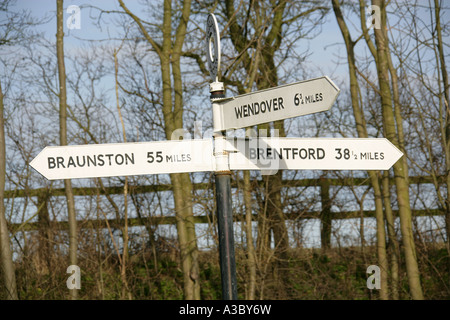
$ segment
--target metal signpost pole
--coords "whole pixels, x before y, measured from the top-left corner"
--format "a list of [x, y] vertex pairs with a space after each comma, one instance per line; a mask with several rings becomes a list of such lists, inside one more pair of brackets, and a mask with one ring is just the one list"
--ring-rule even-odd
[[[233, 220], [231, 194], [231, 173], [228, 162], [228, 154], [225, 149], [226, 143], [226, 135], [225, 131], [219, 131], [214, 133], [214, 151], [216, 167], [215, 176], [216, 200], [218, 224], [219, 246], [220, 265], [222, 286], [222, 299], [227, 300], [237, 300], [237, 289], [236, 268], [234, 244]], [[216, 19], [214, 14], [208, 15], [206, 28], [207, 40], [207, 58], [211, 75], [213, 81], [210, 85], [211, 100], [213, 115], [214, 127], [217, 128], [216, 123], [221, 120], [217, 100], [225, 98], [223, 83], [218, 82], [218, 73], [220, 66], [220, 37]]]
[[[225, 146], [226, 141], [225, 132], [217, 132], [214, 136], [214, 144], [216, 164], [215, 178], [216, 198], [218, 225], [219, 247], [220, 264], [222, 285], [222, 298], [225, 300], [237, 300], [237, 290], [236, 269], [234, 243], [233, 218], [232, 212], [231, 189], [231, 174], [228, 163], [228, 155]], [[211, 101], [214, 109], [215, 106], [214, 99], [223, 98], [223, 89], [217, 91], [211, 91]], [[214, 90], [214, 86], [224, 85], [216, 82], [211, 85], [211, 89]]]
[[216, 172], [215, 177], [217, 211], [218, 223], [219, 247], [220, 262], [222, 289], [222, 296], [223, 300], [237, 300], [237, 288], [235, 256], [234, 245], [233, 219], [232, 214], [232, 209], [230, 179], [230, 172], [226, 173]]

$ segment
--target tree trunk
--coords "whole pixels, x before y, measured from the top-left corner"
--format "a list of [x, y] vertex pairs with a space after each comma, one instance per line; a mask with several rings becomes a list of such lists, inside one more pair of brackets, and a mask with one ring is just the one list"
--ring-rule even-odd
[[51, 248], [52, 238], [51, 231], [50, 218], [48, 208], [48, 203], [50, 196], [49, 190], [45, 189], [42, 193], [38, 195], [38, 213], [39, 235], [39, 261], [45, 264], [44, 269], [45, 267], [45, 274], [48, 274], [52, 267], [52, 252]]
[[332, 224], [331, 213], [331, 202], [329, 193], [330, 185], [328, 179], [321, 177], [319, 181], [320, 189], [321, 202], [322, 206], [320, 215], [321, 225], [321, 244], [322, 250], [325, 254], [331, 247], [331, 228]]
[[[122, 288], [121, 298], [123, 299], [127, 298], [130, 300], [132, 299], [132, 295], [128, 285], [127, 275], [128, 251], [129, 234], [128, 231], [128, 177], [125, 177], [124, 186], [124, 213], [123, 217], [124, 221], [124, 225], [122, 229], [123, 246], [121, 270]], [[123, 142], [125, 143], [127, 142], [125, 125], [122, 117], [119, 94], [118, 67], [119, 69], [118, 58], [117, 56], [120, 49], [114, 51], [113, 57], [114, 55], [115, 75], [115, 84], [116, 104], [120, 121], [122, 126]]]
[[[333, 0], [333, 9], [346, 45], [348, 65], [349, 66], [350, 88], [353, 112], [355, 119], [358, 137], [363, 138], [367, 138], [368, 136], [364, 114], [360, 105], [359, 93], [360, 91], [356, 73], [356, 61], [354, 55], [354, 44], [340, 8], [339, 0]], [[378, 172], [370, 171], [368, 173], [370, 178], [375, 198], [375, 209], [377, 224], [377, 250], [378, 262], [381, 273], [381, 284], [380, 295], [381, 299], [388, 299], [387, 280], [388, 261], [387, 260], [385, 230], [381, 190], [378, 178]]]
[[390, 199], [390, 195], [389, 172], [385, 171], [382, 180], [383, 188], [383, 199], [385, 208], [385, 212], [389, 242], [388, 247], [389, 247], [391, 260], [390, 262], [391, 278], [391, 287], [392, 297], [395, 301], [399, 299], [399, 260], [399, 246], [395, 230], [395, 222]]
[[[436, 32], [439, 55], [439, 59], [442, 76], [443, 85], [445, 118], [445, 127], [444, 148], [446, 164], [446, 180], [447, 190], [445, 212], [446, 240], [448, 255], [448, 268], [449, 288], [450, 286], [450, 104], [450, 91], [448, 77], [448, 73], [446, 67], [444, 49], [444, 45], [442, 37], [442, 30], [440, 20], [440, 4], [438, 0], [434, 1], [436, 25]], [[439, 93], [440, 97], [441, 93]]]
[[[405, 161], [401, 160], [396, 162], [393, 167], [396, 185], [403, 244], [404, 246], [406, 266], [411, 295], [413, 299], [420, 300], [424, 298], [422, 290], [414, 240], [412, 226], [412, 218], [409, 195], [408, 172], [408, 168]], [[376, 63], [381, 99], [384, 134], [395, 146], [400, 147], [396, 127], [396, 120], [394, 115], [393, 106], [389, 76], [389, 71], [387, 55], [387, 50], [388, 42], [382, 29], [375, 29], [375, 39], [377, 50], [377, 65]], [[386, 28], [385, 5], [384, 0], [374, 0], [373, 4], [380, 7], [381, 15], [381, 27]]]
[[[130, 11], [121, 0], [119, 0], [119, 4], [130, 17], [135, 21], [144, 37], [153, 48], [159, 58], [161, 65], [163, 112], [166, 138], [171, 140], [174, 130], [183, 128], [183, 93], [180, 62], [182, 48], [186, 34], [187, 24], [189, 20], [191, 1], [185, 0], [181, 9], [181, 17], [174, 38], [172, 34], [172, 2], [168, 0], [164, 1], [163, 11], [162, 44], [158, 44], [148, 33], [141, 20]], [[197, 241], [193, 219], [192, 196], [192, 184], [188, 173], [169, 174], [173, 187], [173, 194], [177, 219], [177, 230], [184, 281], [184, 292], [186, 300], [200, 299], [200, 290]]]
[[244, 200], [245, 210], [246, 232], [246, 236], [247, 252], [248, 256], [247, 260], [249, 273], [248, 282], [248, 289], [246, 298], [249, 300], [255, 300], [256, 276], [256, 256], [255, 247], [253, 241], [252, 216], [251, 182], [250, 177], [250, 171], [243, 171], [244, 189]]
[[[59, 83], [59, 104], [60, 108], [59, 112], [60, 126], [60, 145], [63, 146], [67, 145], [67, 104], [66, 81], [63, 40], [64, 35], [63, 28], [64, 23], [63, 16], [63, 0], [57, 0], [57, 21], [56, 46]], [[69, 261], [70, 265], [77, 265], [77, 225], [74, 198], [72, 189], [71, 180], [65, 178], [64, 182], [68, 214], [69, 230]], [[73, 300], [78, 299], [78, 293], [77, 289], [70, 290], [70, 295]]]
[[[284, 271], [287, 269], [288, 257], [289, 241], [285, 219], [282, 206], [282, 197], [281, 193], [282, 187], [282, 171], [278, 170], [275, 174], [267, 176], [269, 189], [267, 193], [268, 197], [266, 200], [269, 218], [271, 225], [269, 230], [273, 230], [275, 249], [275, 256], [277, 259], [277, 266], [278, 270], [277, 274], [281, 274], [281, 290], [284, 291], [284, 282], [288, 280], [288, 274]], [[262, 40], [261, 53], [261, 62], [258, 64], [260, 76], [257, 80], [257, 86], [259, 90], [278, 86], [278, 76], [275, 61], [275, 54], [281, 43], [282, 35], [283, 15], [286, 5], [286, 1], [281, 1], [273, 6], [273, 21], [270, 29]], [[285, 137], [284, 120], [273, 122], [273, 127], [277, 136]]]
[[5, 298], [9, 300], [17, 300], [18, 298], [16, 286], [16, 282], [14, 264], [12, 258], [12, 253], [10, 245], [10, 237], [6, 217], [4, 202], [4, 198], [6, 179], [6, 145], [5, 138], [4, 115], [4, 98], [0, 82], [0, 251], [1, 267], [3, 272]]

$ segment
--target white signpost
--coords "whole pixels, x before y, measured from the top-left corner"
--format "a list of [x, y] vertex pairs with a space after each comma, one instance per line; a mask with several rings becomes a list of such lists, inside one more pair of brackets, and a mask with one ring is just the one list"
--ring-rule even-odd
[[108, 144], [47, 147], [29, 164], [49, 180], [156, 174], [208, 171], [214, 171], [216, 175], [216, 197], [218, 214], [219, 240], [223, 294], [223, 299], [237, 299], [234, 253], [233, 226], [230, 179], [231, 170], [276, 170], [280, 169], [303, 170], [388, 170], [403, 154], [386, 139], [326, 138], [256, 138], [251, 140], [239, 139], [231, 141], [225, 139], [225, 130], [242, 128], [329, 110], [338, 96], [340, 89], [326, 76], [228, 98], [224, 98], [224, 90], [223, 83], [218, 81], [220, 66], [220, 36], [215, 15], [209, 14], [206, 25], [207, 43], [207, 58], [212, 80], [210, 87], [214, 126], [214, 152], [212, 139]]
[[218, 131], [242, 128], [256, 125], [300, 116], [329, 110], [334, 103], [341, 90], [326, 76], [315, 79], [307, 80], [241, 95], [231, 98], [226, 98], [221, 100], [215, 101], [216, 106], [214, 122], [214, 131]]
[[215, 166], [213, 156], [213, 147], [211, 139], [193, 140], [145, 142], [66, 146], [53, 146], [44, 148], [30, 164], [34, 169], [50, 180], [63, 179], [121, 176], [188, 172], [215, 171]]

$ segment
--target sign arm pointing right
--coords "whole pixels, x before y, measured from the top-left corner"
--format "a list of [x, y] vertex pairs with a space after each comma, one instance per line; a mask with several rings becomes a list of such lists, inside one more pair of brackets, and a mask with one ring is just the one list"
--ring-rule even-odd
[[220, 110], [217, 113], [220, 118], [215, 120], [214, 127], [215, 132], [231, 129], [236, 129], [300, 116], [329, 110], [335, 102], [341, 90], [326, 76], [322, 77], [298, 82], [236, 96], [232, 98], [225, 98], [217, 101]]

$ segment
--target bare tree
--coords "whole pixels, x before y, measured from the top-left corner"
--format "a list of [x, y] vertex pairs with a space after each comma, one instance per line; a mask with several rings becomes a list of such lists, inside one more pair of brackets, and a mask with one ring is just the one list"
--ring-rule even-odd
[[[121, 271], [121, 275], [123, 284], [122, 297], [123, 298], [127, 295], [131, 301], [131, 292], [129, 291], [127, 278], [126, 274], [126, 270], [128, 258], [129, 239], [128, 228], [128, 177], [125, 177], [124, 188], [124, 225], [122, 235], [123, 233], [123, 249]], [[118, 71], [119, 67], [118, 59], [117, 55], [121, 48], [120, 46], [119, 49], [115, 50], [114, 49], [115, 83], [116, 103], [119, 116], [122, 127], [123, 135], [123, 142], [127, 142], [125, 126], [121, 110], [119, 95]]]
[[[63, 39], [64, 35], [63, 26], [63, 0], [57, 0], [57, 21], [56, 46], [58, 65], [59, 87], [59, 99], [60, 139], [60, 145], [67, 145], [67, 100], [66, 75], [64, 57], [64, 44]], [[77, 225], [74, 198], [71, 181], [67, 178], [64, 182], [66, 198], [69, 226], [69, 261], [70, 265], [77, 265], [77, 252], [78, 248], [77, 229]], [[69, 291], [72, 299], [78, 299], [78, 292], [76, 288]]]
[[[356, 41], [352, 40], [351, 35], [343, 16], [338, 0], [333, 0], [332, 3], [334, 12], [339, 26], [345, 42], [347, 53], [347, 61], [349, 70], [350, 84], [350, 89], [353, 112], [356, 124], [356, 130], [359, 137], [364, 138], [368, 137], [366, 122], [362, 107], [360, 104], [360, 90], [357, 78], [357, 68], [354, 49]], [[383, 299], [388, 299], [387, 280], [387, 276], [388, 266], [386, 253], [385, 228], [383, 211], [383, 207], [380, 184], [378, 178], [379, 172], [369, 171], [368, 174], [370, 178], [375, 197], [375, 203], [377, 223], [377, 238], [378, 260], [381, 270], [381, 282], [380, 297]]]
[[[226, 29], [231, 39], [235, 55], [228, 64], [223, 72], [225, 84], [237, 87], [239, 93], [249, 92], [254, 87], [262, 89], [278, 86], [281, 80], [279, 74], [285, 58], [291, 55], [295, 56], [294, 43], [302, 38], [307, 37], [312, 28], [307, 31], [297, 32], [307, 19], [313, 26], [317, 26], [328, 9], [319, 2], [308, 2], [301, 5], [292, 1], [280, 0], [269, 3], [262, 1], [251, 1], [247, 3], [240, 3], [236, 9], [234, 1], [226, 1], [222, 8], [223, 13], [226, 17]], [[264, 260], [273, 258], [276, 262], [273, 274], [281, 279], [279, 293], [285, 295], [283, 286], [289, 275], [282, 270], [287, 270], [289, 241], [283, 202], [283, 172], [279, 171], [272, 175], [267, 175], [263, 177], [265, 188], [263, 192], [264, 198], [258, 217], [258, 247], [259, 255], [263, 254]], [[257, 129], [268, 132], [272, 127], [280, 137], [286, 136], [284, 121], [278, 121], [272, 124], [259, 125]], [[248, 198], [249, 176], [244, 173], [245, 185], [244, 193]], [[272, 233], [276, 249], [273, 255], [269, 252]], [[253, 254], [249, 252], [249, 266], [253, 265]], [[251, 210], [251, 202], [247, 198], [246, 205]], [[250, 274], [253, 278], [254, 269], [250, 268]], [[239, 77], [246, 80], [240, 82]]]
[[[6, 169], [6, 146], [5, 109], [5, 98], [0, 80], [0, 252], [1, 266], [3, 273], [6, 296], [7, 299], [18, 299], [18, 295], [16, 285], [15, 271], [11, 247], [10, 234], [6, 218], [5, 205], [5, 188], [7, 176]], [[5, 0], [0, 5], [0, 12], [3, 16], [0, 20], [0, 47], [13, 46], [19, 44], [23, 41], [31, 38], [32, 34], [29, 33], [27, 28], [38, 23], [34, 21], [26, 11], [18, 12], [11, 11], [10, 8], [13, 2], [9, 0]], [[6, 80], [6, 77], [1, 78]], [[16, 64], [13, 68], [17, 67]]]
[[18, 299], [16, 285], [15, 273], [13, 264], [9, 232], [5, 215], [4, 197], [6, 176], [6, 152], [4, 120], [4, 98], [0, 82], [0, 249], [1, 255], [0, 255], [6, 294], [6, 299]]
[[[384, 134], [393, 144], [399, 147], [405, 154], [406, 151], [400, 143], [403, 139], [404, 132], [400, 131], [403, 127], [398, 124], [402, 122], [399, 111], [394, 112], [394, 103], [391, 91], [390, 80], [389, 59], [388, 57], [389, 51], [388, 47], [389, 43], [385, 32], [387, 23], [386, 19], [386, 4], [384, 0], [374, 0], [373, 4], [379, 7], [381, 12], [381, 29], [374, 29], [377, 52], [376, 62], [382, 108]], [[409, 199], [408, 167], [405, 159], [402, 161], [398, 161], [393, 165], [399, 209], [399, 215], [401, 223], [402, 237], [405, 255], [406, 266], [411, 295], [413, 299], [423, 299], [423, 295], [417, 259], [412, 228], [412, 220], [411, 209]]]
[[436, 22], [435, 24], [436, 30], [437, 46], [440, 66], [442, 77], [443, 95], [439, 92], [440, 100], [440, 108], [444, 110], [445, 116], [444, 115], [445, 123], [445, 134], [443, 135], [446, 165], [446, 183], [447, 187], [445, 220], [446, 228], [446, 239], [448, 254], [448, 265], [449, 283], [450, 281], [450, 187], [449, 189], [450, 183], [450, 86], [448, 78], [448, 74], [446, 66], [444, 48], [444, 42], [442, 38], [441, 13], [441, 2], [434, 0], [435, 18]]
[[[173, 134], [175, 130], [183, 128], [183, 92], [181, 68], [181, 56], [191, 9], [191, 0], [183, 1], [180, 8], [181, 16], [174, 35], [172, 26], [173, 12], [171, 0], [165, 0], [163, 6], [162, 41], [158, 42], [155, 37], [151, 35], [145, 26], [149, 24], [130, 11], [123, 1], [119, 0], [119, 4], [123, 10], [136, 24], [140, 33], [148, 43], [156, 54], [160, 62], [160, 66], [162, 85], [162, 104], [166, 139], [174, 139]], [[177, 230], [180, 247], [181, 260], [184, 277], [184, 291], [186, 299], [200, 299], [198, 256], [197, 242], [193, 218], [192, 183], [188, 173], [170, 174], [173, 187], [173, 195], [177, 220]]]

